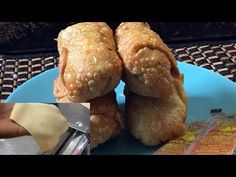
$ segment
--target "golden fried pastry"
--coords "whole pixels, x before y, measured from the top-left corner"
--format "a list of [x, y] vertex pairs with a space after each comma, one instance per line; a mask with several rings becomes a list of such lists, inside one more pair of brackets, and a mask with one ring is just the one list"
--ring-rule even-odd
[[130, 90], [138, 95], [142, 96], [159, 97], [167, 97], [173, 94], [174, 90], [181, 90], [176, 83], [183, 80], [183, 76], [180, 73], [177, 67], [175, 58], [168, 47], [162, 41], [158, 34], [151, 30], [147, 23], [137, 22], [126, 22], [128, 23], [123, 23], [117, 28], [115, 37], [118, 47], [118, 51], [123, 61], [124, 68], [124, 72], [123, 79], [127, 86]]
[[122, 69], [121, 62], [117, 53], [112, 31], [106, 23], [98, 22], [85, 22], [83, 23], [79, 23], [69, 27], [61, 31], [57, 39], [60, 57], [59, 70], [59, 75], [54, 84], [54, 94], [57, 99], [57, 102], [86, 102], [97, 97], [103, 96], [112, 91], [119, 83]]
[[185, 131], [186, 106], [182, 100], [177, 94], [173, 94], [167, 99], [161, 99], [149, 97], [144, 97], [136, 95], [126, 90], [126, 117], [128, 129], [135, 138], [140, 140], [144, 144], [149, 146], [153, 146], [157, 145], [162, 142], [176, 138], [183, 135]]
[[117, 135], [123, 127], [123, 119], [118, 107], [115, 97], [115, 92], [111, 92], [111, 93], [103, 97], [100, 97], [95, 99], [90, 102], [91, 111], [90, 120], [90, 135], [91, 149], [95, 147], [100, 144], [101, 144]]

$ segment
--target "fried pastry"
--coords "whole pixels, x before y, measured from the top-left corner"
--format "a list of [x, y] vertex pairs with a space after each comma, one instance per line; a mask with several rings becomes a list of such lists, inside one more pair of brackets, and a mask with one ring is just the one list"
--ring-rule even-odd
[[178, 84], [178, 82], [182, 82], [183, 78], [178, 69], [176, 64], [176, 60], [170, 49], [167, 47], [159, 36], [159, 35], [152, 31], [147, 23], [137, 22], [128, 22], [126, 23], [122, 23], [116, 30], [116, 42], [118, 46], [118, 51], [121, 58], [123, 62], [124, 72], [123, 79], [127, 86], [130, 90], [138, 95], [142, 96], [157, 97], [168, 97], [173, 94], [175, 90], [179, 90], [181, 93], [181, 85]]
[[116, 97], [115, 92], [112, 92], [108, 94], [108, 95], [91, 100], [90, 105], [91, 109], [90, 122], [90, 135], [91, 149], [95, 147], [116, 136], [124, 126], [123, 121], [122, 115], [118, 109], [118, 105], [115, 98]]
[[89, 100], [106, 95], [116, 87], [120, 81], [122, 68], [121, 61], [117, 53], [116, 47], [112, 31], [106, 23], [100, 22], [85, 22], [83, 23], [79, 23], [69, 27], [59, 33], [57, 40], [60, 57], [59, 68], [59, 75], [54, 84], [54, 95], [57, 99], [57, 102], [62, 102], [66, 103], [71, 102], [86, 102]]
[[131, 92], [126, 91], [126, 115], [127, 125], [130, 132], [135, 138], [140, 140], [144, 144], [149, 146], [153, 146], [157, 145], [162, 142], [168, 141], [183, 135], [185, 130], [186, 106], [180, 97], [173, 93], [168, 99], [158, 99], [156, 98], [139, 96]]

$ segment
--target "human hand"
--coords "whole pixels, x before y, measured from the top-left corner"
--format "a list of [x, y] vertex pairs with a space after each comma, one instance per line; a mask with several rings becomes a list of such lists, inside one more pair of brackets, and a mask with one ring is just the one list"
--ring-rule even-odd
[[21, 126], [15, 122], [11, 120], [10, 119], [11, 112], [13, 108], [14, 104], [12, 104], [0, 103], [0, 138], [9, 138], [21, 136], [29, 135], [29, 132]]

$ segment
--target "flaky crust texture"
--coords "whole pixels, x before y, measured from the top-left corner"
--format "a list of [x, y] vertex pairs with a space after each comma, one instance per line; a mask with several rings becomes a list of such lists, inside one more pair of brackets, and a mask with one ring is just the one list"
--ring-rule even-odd
[[92, 149], [112, 138], [116, 136], [124, 126], [123, 119], [121, 112], [119, 110], [117, 103], [115, 99], [115, 94], [114, 92], [102, 97], [100, 97], [95, 99], [90, 102], [91, 104], [90, 128], [90, 135], [91, 149]]
[[159, 97], [167, 97], [171, 95], [174, 91], [178, 85], [176, 85], [177, 80], [181, 81], [183, 76], [180, 74], [176, 64], [176, 60], [174, 56], [171, 52], [169, 48], [165, 45], [161, 39], [158, 34], [151, 30], [148, 24], [140, 22], [126, 22], [128, 23], [123, 23], [117, 28], [115, 38], [116, 36], [116, 42], [118, 46], [118, 51], [121, 59], [122, 59], [124, 67], [124, 72], [123, 79], [126, 84], [130, 90], [138, 95], [142, 96]]
[[94, 98], [105, 95], [113, 90], [118, 84], [121, 77], [121, 73], [122, 69], [121, 62], [117, 53], [116, 47], [112, 31], [106, 23], [100, 22], [85, 22], [83, 23], [79, 23], [69, 27], [61, 31], [57, 39], [60, 58], [59, 71], [59, 75], [54, 84], [54, 94], [58, 102], [85, 102]]
[[147, 97], [138, 96], [130, 92], [125, 92], [127, 93], [126, 98], [126, 115], [127, 125], [129, 130], [134, 137], [139, 140], [144, 144], [148, 146], [153, 146], [157, 145], [162, 142], [168, 141], [183, 135], [185, 131], [186, 106], [183, 102], [180, 97], [175, 94], [171, 95], [168, 100], [159, 99]]

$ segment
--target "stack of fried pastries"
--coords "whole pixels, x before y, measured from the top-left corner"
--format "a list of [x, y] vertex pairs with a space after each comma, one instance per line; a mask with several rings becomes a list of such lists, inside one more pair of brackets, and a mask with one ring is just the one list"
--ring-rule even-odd
[[146, 145], [153, 146], [165, 141], [178, 137], [184, 134], [185, 128], [186, 109], [187, 101], [183, 86], [183, 76], [179, 71], [177, 67], [176, 59], [169, 49], [155, 32], [151, 30], [148, 24], [139, 22], [129, 22], [127, 23], [123, 23], [117, 28], [115, 36], [119, 54], [123, 63], [123, 80], [126, 84], [125, 94], [126, 96], [126, 116], [128, 129], [132, 135]]

